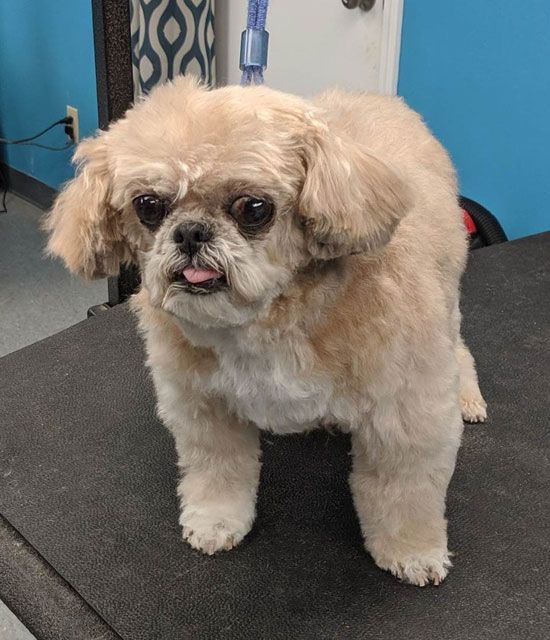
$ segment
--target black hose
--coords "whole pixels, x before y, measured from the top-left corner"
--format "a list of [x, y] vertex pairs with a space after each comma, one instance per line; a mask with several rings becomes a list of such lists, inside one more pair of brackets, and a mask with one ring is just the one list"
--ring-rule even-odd
[[504, 231], [497, 218], [483, 206], [474, 200], [461, 196], [459, 196], [459, 205], [468, 212], [472, 218], [482, 239], [485, 246], [506, 242], [508, 239]]

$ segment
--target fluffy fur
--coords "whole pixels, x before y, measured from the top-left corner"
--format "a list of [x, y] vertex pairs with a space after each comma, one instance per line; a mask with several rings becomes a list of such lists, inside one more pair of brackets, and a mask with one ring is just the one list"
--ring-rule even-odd
[[[47, 222], [50, 252], [63, 258], [70, 269], [90, 278], [117, 273], [121, 261], [136, 261], [141, 265], [143, 285], [133, 302], [146, 341], [148, 360], [157, 391], [159, 415], [174, 435], [182, 474], [179, 489], [183, 535], [192, 546], [209, 554], [236, 546], [252, 527], [260, 467], [259, 428], [286, 434], [334, 423], [351, 433], [354, 459], [350, 482], [367, 549], [379, 566], [416, 585], [442, 582], [449, 568], [444, 500], [461, 438], [462, 420], [485, 420], [485, 404], [479, 390], [473, 359], [460, 337], [459, 284], [467, 253], [454, 171], [447, 154], [418, 117], [398, 98], [331, 91], [310, 102], [265, 88], [231, 87], [209, 91], [185, 78], [157, 89], [107, 131], [81, 143], [76, 154], [80, 173], [61, 192]], [[229, 288], [206, 295], [192, 294], [170, 279], [191, 260], [176, 249], [173, 234], [176, 225], [188, 221], [207, 223], [214, 236], [192, 260], [225, 274]], [[244, 194], [270, 198], [277, 210], [271, 227], [255, 237], [245, 238], [228, 212], [228, 203]], [[140, 194], [156, 194], [170, 200], [171, 211], [154, 233], [139, 222], [131, 202]]]

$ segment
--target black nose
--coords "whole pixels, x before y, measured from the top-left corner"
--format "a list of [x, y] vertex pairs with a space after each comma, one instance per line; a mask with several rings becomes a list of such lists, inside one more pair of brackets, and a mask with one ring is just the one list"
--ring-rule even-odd
[[205, 224], [192, 222], [190, 223], [181, 223], [174, 229], [173, 238], [180, 251], [191, 256], [199, 250], [202, 244], [207, 242], [212, 238], [212, 234], [210, 230]]

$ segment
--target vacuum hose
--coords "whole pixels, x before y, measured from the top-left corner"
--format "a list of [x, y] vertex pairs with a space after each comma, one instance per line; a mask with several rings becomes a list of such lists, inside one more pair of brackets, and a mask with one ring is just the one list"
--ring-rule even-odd
[[470, 215], [474, 222], [485, 246], [506, 242], [508, 239], [502, 227], [496, 217], [480, 204], [472, 199], [460, 196], [459, 201], [460, 206]]

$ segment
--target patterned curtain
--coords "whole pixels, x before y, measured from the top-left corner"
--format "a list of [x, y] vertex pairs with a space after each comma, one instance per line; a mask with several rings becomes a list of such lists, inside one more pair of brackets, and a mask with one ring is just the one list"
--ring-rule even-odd
[[129, 0], [131, 12], [131, 33], [134, 86], [135, 96], [148, 92], [156, 85], [174, 77], [179, 74], [193, 74], [200, 77], [210, 84], [215, 84], [214, 37], [214, 0]]

